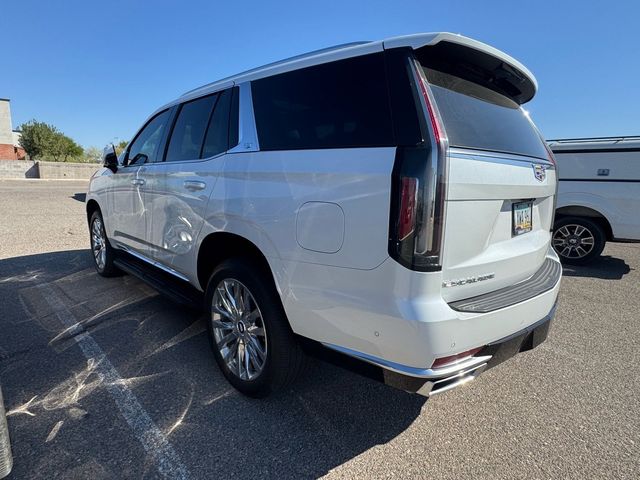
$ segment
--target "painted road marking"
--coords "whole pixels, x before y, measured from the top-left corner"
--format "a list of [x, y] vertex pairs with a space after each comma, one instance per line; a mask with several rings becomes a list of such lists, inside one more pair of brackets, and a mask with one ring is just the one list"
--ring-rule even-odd
[[[167, 438], [155, 424], [134, 394], [128, 387], [98, 344], [88, 332], [74, 334], [74, 339], [87, 359], [94, 359], [96, 363], [95, 372], [104, 376], [107, 390], [114, 400], [120, 412], [145, 450], [153, 459], [160, 474], [166, 479], [188, 479], [190, 475], [188, 470]], [[42, 284], [37, 287], [41, 292], [45, 300], [65, 328], [71, 329], [80, 324], [57, 294], [51, 284]]]

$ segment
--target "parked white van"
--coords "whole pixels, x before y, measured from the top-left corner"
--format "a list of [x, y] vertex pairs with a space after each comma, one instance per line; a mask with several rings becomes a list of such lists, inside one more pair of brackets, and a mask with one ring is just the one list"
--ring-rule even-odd
[[186, 93], [153, 113], [118, 160], [112, 152], [105, 155], [105, 167], [91, 179], [86, 205], [96, 270], [105, 277], [121, 270], [135, 274], [176, 299], [204, 301], [214, 356], [226, 378], [241, 392], [258, 398], [290, 383], [301, 370], [305, 357], [301, 344], [313, 344], [371, 364], [381, 380], [405, 390], [430, 395], [466, 383], [487, 368], [544, 341], [554, 312], [561, 274], [560, 261], [550, 245], [556, 185], [554, 158], [521, 105], [532, 99], [538, 86], [532, 74], [519, 62], [492, 47], [456, 34], [421, 34], [343, 45], [291, 58], [230, 77]]
[[603, 138], [589, 138], [548, 140], [559, 164], [560, 179], [553, 239], [553, 245], [563, 262], [574, 264], [586, 264], [600, 255], [607, 241], [640, 241], [640, 137], [607, 137]]

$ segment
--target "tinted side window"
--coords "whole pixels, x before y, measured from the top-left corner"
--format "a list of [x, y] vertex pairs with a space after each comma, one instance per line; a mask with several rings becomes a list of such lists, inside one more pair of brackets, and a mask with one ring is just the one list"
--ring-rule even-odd
[[311, 67], [270, 77], [252, 82], [252, 92], [256, 122], [261, 150], [304, 149], [385, 146], [394, 144], [383, 57], [383, 54], [373, 54]]
[[209, 123], [202, 151], [201, 158], [207, 158], [225, 152], [228, 148], [229, 112], [231, 102], [232, 90], [230, 89], [220, 93], [215, 109]]
[[174, 125], [169, 144], [166, 157], [166, 161], [194, 160], [199, 159], [203, 140], [205, 135], [210, 116], [218, 95], [210, 95], [185, 103], [181, 107]]
[[170, 110], [165, 110], [157, 115], [151, 120], [147, 124], [132, 143], [129, 149], [127, 157], [129, 165], [140, 164], [147, 162], [152, 162], [156, 161], [159, 149], [170, 115]]

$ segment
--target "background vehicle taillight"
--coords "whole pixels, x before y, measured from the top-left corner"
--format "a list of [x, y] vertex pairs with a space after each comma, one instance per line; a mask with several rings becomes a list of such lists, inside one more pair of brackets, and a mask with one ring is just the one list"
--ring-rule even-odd
[[428, 84], [420, 67], [410, 55], [405, 65], [420, 126], [421, 141], [414, 145], [398, 146], [393, 174], [391, 218], [389, 251], [391, 256], [408, 268], [419, 271], [436, 271], [442, 268], [442, 247], [445, 213], [446, 161], [447, 141], [445, 132]]

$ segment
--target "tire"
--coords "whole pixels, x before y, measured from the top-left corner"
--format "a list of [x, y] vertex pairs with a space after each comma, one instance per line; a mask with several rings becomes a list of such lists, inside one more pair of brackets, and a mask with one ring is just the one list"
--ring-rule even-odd
[[587, 217], [576, 217], [572, 216], [559, 219], [555, 222], [552, 240], [553, 247], [561, 259], [562, 263], [574, 265], [585, 265], [591, 262], [601, 254], [604, 248], [606, 241], [606, 235], [601, 225], [595, 221]]
[[114, 265], [115, 254], [114, 250], [111, 246], [107, 237], [103, 219], [99, 210], [96, 210], [91, 216], [89, 224], [90, 240], [91, 250], [95, 268], [98, 274], [104, 277], [110, 277], [117, 276], [121, 274], [120, 270]]
[[[209, 280], [206, 292], [206, 309], [209, 313], [207, 321], [210, 343], [217, 363], [228, 382], [244, 395], [255, 398], [262, 398], [291, 384], [300, 374], [306, 366], [306, 358], [290, 327], [270, 273], [256, 267], [256, 263], [243, 258], [234, 258], [223, 261], [213, 272]], [[226, 309], [224, 300], [232, 307]], [[234, 314], [233, 305], [238, 306]], [[229, 300], [235, 297], [234, 303]]]

